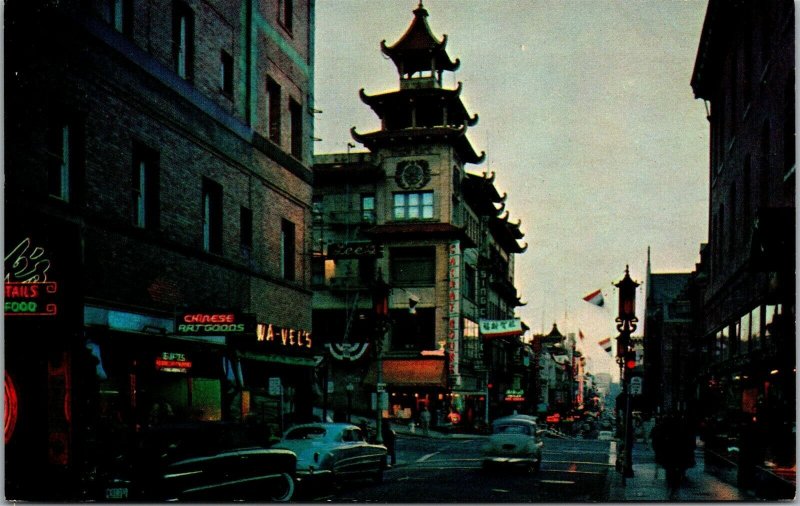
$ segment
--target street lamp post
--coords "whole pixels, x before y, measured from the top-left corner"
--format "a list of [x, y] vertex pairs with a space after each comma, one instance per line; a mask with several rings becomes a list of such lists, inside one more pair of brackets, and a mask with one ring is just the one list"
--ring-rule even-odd
[[619, 364], [625, 402], [624, 429], [624, 458], [622, 470], [624, 486], [626, 477], [633, 477], [632, 460], [632, 449], [633, 439], [630, 384], [630, 369], [626, 367], [626, 362], [630, 357], [632, 350], [631, 335], [636, 330], [638, 321], [635, 312], [636, 287], [640, 285], [630, 278], [628, 266], [626, 264], [625, 275], [621, 281], [614, 284], [619, 290], [619, 314], [615, 320], [617, 329], [620, 333], [617, 339], [617, 360]]

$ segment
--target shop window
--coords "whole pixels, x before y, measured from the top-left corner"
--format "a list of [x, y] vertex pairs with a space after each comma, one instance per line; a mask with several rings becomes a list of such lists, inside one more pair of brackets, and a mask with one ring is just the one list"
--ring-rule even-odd
[[391, 283], [408, 286], [415, 285], [431, 286], [435, 284], [435, 248], [431, 247], [419, 247], [415, 248], [390, 248], [390, 269]]

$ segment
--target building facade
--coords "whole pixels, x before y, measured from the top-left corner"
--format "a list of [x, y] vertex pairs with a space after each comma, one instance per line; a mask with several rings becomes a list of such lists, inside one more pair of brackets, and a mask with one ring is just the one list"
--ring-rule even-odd
[[792, 497], [795, 487], [796, 368], [795, 299], [795, 179], [796, 155], [795, 120], [795, 50], [794, 3], [789, 1], [763, 2], [709, 1], [691, 82], [696, 97], [704, 100], [708, 107], [710, 127], [709, 204], [709, 242], [698, 270], [704, 288], [698, 350], [702, 359], [697, 371], [698, 405], [703, 409], [708, 454], [737, 469], [741, 484], [756, 487], [758, 480], [775, 479], [768, 488], [777, 496]]
[[[482, 162], [465, 134], [479, 120], [469, 115], [460, 97], [462, 88], [448, 89], [442, 85], [442, 75], [460, 66], [446, 52], [446, 36], [440, 40], [433, 35], [427, 21], [428, 11], [420, 4], [406, 33], [394, 44], [381, 43], [381, 52], [397, 66], [399, 89], [371, 96], [361, 89], [360, 98], [381, 119], [381, 130], [364, 133], [351, 129], [353, 139], [368, 150], [317, 156], [315, 166], [313, 237], [314, 327], [316, 336], [329, 348], [327, 375], [332, 405], [368, 413], [376, 389], [387, 391], [386, 417], [415, 421], [424, 406], [433, 414], [433, 423], [470, 425], [487, 420], [490, 412], [504, 409], [504, 394], [522, 375], [508, 366], [518, 356], [523, 325], [517, 318], [513, 333], [484, 340], [480, 330], [480, 320], [514, 320], [514, 309], [521, 304], [514, 285], [514, 256], [525, 251], [519, 223], [511, 223], [491, 174], [470, 172], [468, 167]], [[376, 332], [375, 311], [388, 318], [388, 328]], [[389, 283], [384, 294], [374, 293], [379, 283]]]
[[271, 1], [71, 0], [56, 2], [8, 2], [5, 7], [5, 141], [5, 277], [6, 499], [78, 501], [85, 478], [136, 431], [164, 420], [257, 419], [279, 431], [288, 420], [309, 418], [315, 393], [311, 382], [319, 350], [311, 334], [310, 246], [313, 83], [313, 2]]

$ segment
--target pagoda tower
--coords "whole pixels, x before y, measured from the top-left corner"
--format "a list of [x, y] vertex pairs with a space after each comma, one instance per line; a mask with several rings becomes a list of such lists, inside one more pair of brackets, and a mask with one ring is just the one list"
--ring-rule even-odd
[[[427, 22], [428, 13], [421, 2], [413, 12], [414, 18], [403, 36], [393, 45], [388, 46], [385, 40], [381, 42], [381, 50], [396, 66], [399, 78], [399, 90], [368, 96], [362, 87], [359, 93], [361, 100], [370, 107], [381, 120], [381, 130], [359, 134], [354, 126], [351, 130], [353, 138], [377, 155], [387, 178], [394, 178], [399, 190], [416, 190], [428, 186], [440, 195], [459, 191], [459, 183], [464, 177], [464, 164], [481, 164], [485, 157], [484, 153], [477, 154], [466, 135], [468, 128], [477, 125], [478, 115], [470, 116], [461, 99], [462, 83], [453, 90], [442, 86], [443, 73], [458, 70], [460, 63], [458, 59], [452, 60], [446, 51], [447, 35], [437, 40]], [[441, 198], [436, 221], [449, 222], [452, 214], [447, 206], [454, 200]]]

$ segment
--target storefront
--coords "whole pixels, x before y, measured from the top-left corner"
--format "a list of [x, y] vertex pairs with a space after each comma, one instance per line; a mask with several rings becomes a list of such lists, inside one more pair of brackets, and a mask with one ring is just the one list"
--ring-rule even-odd
[[[448, 391], [446, 381], [446, 369], [444, 357], [418, 359], [386, 359], [381, 361], [383, 382], [388, 396], [388, 409], [384, 413], [384, 417], [395, 419], [401, 423], [412, 422], [419, 423], [419, 415], [424, 407], [431, 413], [431, 426], [446, 425], [454, 397]], [[376, 364], [371, 364], [365, 379], [367, 385], [376, 385]]]

